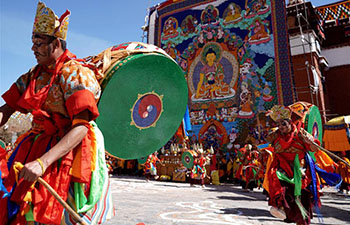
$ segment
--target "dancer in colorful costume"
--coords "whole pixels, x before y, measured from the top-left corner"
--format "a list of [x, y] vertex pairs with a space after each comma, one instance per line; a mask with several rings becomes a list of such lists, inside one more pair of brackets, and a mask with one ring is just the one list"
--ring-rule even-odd
[[245, 167], [243, 175], [245, 176], [245, 179], [244, 179], [246, 183], [245, 188], [251, 191], [255, 188], [260, 188], [261, 184], [261, 180], [263, 180], [264, 172], [263, 165], [262, 167], [263, 162], [261, 161], [259, 157], [260, 157], [261, 153], [258, 151], [256, 146], [252, 146], [252, 149], [249, 157], [250, 159], [248, 163]]
[[[0, 193], [0, 224], [32, 224], [33, 222], [45, 224], [76, 224], [62, 206], [48, 191], [45, 187], [35, 181], [40, 177], [44, 179], [82, 218], [87, 224], [99, 224], [114, 215], [105, 158], [103, 137], [97, 126], [93, 121], [99, 116], [97, 105], [101, 90], [93, 71], [79, 63], [73, 54], [66, 49], [66, 37], [70, 12], [68, 10], [58, 19], [54, 12], [43, 3], [39, 1], [34, 24], [32, 38], [32, 48], [38, 64], [18, 79], [2, 96], [6, 103], [0, 109], [0, 126], [4, 125], [15, 111], [26, 113], [30, 112], [33, 116], [32, 129], [17, 139], [16, 148], [8, 161], [9, 174], [3, 183], [9, 194], [7, 198]], [[19, 163], [24, 165], [20, 172], [13, 170]]]
[[[287, 222], [295, 222], [298, 224], [309, 224], [312, 217], [312, 206], [315, 206], [316, 210], [320, 207], [319, 190], [319, 185], [317, 175], [327, 174], [326, 172], [319, 169], [315, 164], [308, 152], [317, 150], [317, 148], [313, 143], [320, 143], [315, 139], [302, 128], [302, 123], [294, 124], [291, 119], [291, 112], [289, 108], [284, 106], [276, 105], [269, 112], [270, 117], [274, 120], [278, 127], [274, 132], [270, 134], [268, 138], [274, 149], [271, 161], [267, 166], [266, 177], [264, 181], [264, 188], [269, 192], [269, 205], [272, 206], [270, 211], [272, 215], [283, 219]], [[329, 174], [323, 178], [331, 184], [336, 184], [340, 177], [335, 174]]]
[[[253, 160], [252, 147], [254, 147], [250, 144], [246, 144], [241, 150], [242, 154], [243, 153], [240, 160], [241, 160], [242, 164], [242, 170], [240, 176], [242, 189], [247, 190], [248, 190], [248, 185], [253, 178], [254, 176], [252, 165]], [[253, 186], [249, 186], [251, 190], [253, 190]]]
[[204, 188], [205, 186], [204, 180], [206, 176], [206, 170], [205, 166], [208, 161], [209, 160], [205, 157], [204, 156], [203, 149], [198, 149], [199, 155], [199, 157], [195, 159], [193, 167], [191, 171], [190, 178], [190, 186], [194, 186], [195, 180], [195, 179], [199, 179], [200, 181], [201, 187]]
[[249, 145], [245, 145], [245, 146], [237, 150], [237, 152], [235, 160], [234, 179], [235, 177], [236, 182], [241, 184], [242, 186], [243, 180], [243, 170], [244, 164], [243, 164], [246, 160], [245, 156], [247, 151], [247, 148], [249, 148]]
[[148, 181], [152, 178], [154, 178], [156, 181], [158, 178], [157, 172], [157, 168], [156, 166], [157, 162], [160, 162], [159, 158], [157, 157], [158, 153], [157, 151], [148, 156], [147, 160], [145, 164], [144, 171], [146, 177], [146, 181]]

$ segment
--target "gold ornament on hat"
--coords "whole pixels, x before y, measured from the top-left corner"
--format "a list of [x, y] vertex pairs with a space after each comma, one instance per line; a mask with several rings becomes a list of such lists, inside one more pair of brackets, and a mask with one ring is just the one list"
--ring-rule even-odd
[[283, 119], [291, 119], [291, 111], [287, 107], [280, 105], [276, 105], [271, 108], [271, 110], [266, 114], [270, 116], [272, 120], [277, 121]]
[[35, 33], [47, 35], [56, 37], [61, 39], [66, 40], [68, 28], [68, 22], [70, 14], [70, 12], [68, 9], [59, 19], [58, 17], [54, 12], [43, 3], [39, 1], [38, 3], [33, 29], [33, 33]]

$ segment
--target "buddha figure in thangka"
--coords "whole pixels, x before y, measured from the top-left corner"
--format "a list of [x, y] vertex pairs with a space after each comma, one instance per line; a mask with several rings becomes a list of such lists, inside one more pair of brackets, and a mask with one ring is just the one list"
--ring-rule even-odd
[[249, 34], [250, 36], [249, 41], [250, 43], [263, 42], [269, 41], [270, 39], [269, 31], [266, 25], [262, 22], [260, 18], [257, 18], [253, 23], [251, 26], [251, 29]]
[[235, 4], [236, 3], [231, 3], [226, 9], [224, 12], [224, 22], [226, 23], [230, 23], [239, 21], [242, 17], [241, 16], [241, 10], [240, 6]]
[[162, 39], [165, 40], [169, 39], [167, 38], [172, 38], [176, 37], [179, 33], [177, 30], [178, 26], [178, 21], [174, 17], [170, 17], [165, 21], [163, 31], [163, 35]]
[[228, 84], [224, 80], [225, 76], [224, 73], [224, 69], [218, 59], [217, 54], [211, 47], [205, 53], [205, 65], [201, 68], [200, 73], [200, 78], [199, 82], [197, 86], [195, 97], [197, 99], [212, 99], [221, 98], [234, 95], [234, 90], [230, 88]]

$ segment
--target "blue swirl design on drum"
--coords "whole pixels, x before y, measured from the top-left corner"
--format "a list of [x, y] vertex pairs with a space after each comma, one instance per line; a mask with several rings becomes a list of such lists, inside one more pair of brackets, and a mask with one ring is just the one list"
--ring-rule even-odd
[[132, 110], [131, 111], [131, 115], [133, 123], [131, 123], [140, 129], [144, 129], [153, 126], [155, 126], [155, 124], [158, 120], [163, 110], [162, 107], [162, 101], [161, 97], [154, 93], [148, 93], [144, 95], [143, 95], [137, 99]]

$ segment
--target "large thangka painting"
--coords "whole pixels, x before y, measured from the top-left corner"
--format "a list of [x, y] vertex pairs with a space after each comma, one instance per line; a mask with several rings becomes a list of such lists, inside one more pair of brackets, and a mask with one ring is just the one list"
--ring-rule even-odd
[[218, 148], [230, 146], [237, 143], [256, 142], [263, 141], [265, 136], [264, 131], [266, 124], [263, 114], [275, 104], [292, 104], [295, 100], [294, 86], [291, 71], [285, 14], [285, 1], [273, 0], [220, 0], [216, 1], [202, 0], [169, 0], [150, 10], [149, 31], [148, 42], [159, 46], [177, 61], [183, 70], [188, 83], [189, 91], [189, 105], [192, 128], [192, 139], [203, 143], [206, 148], [212, 146]]

